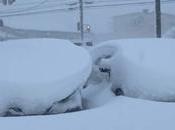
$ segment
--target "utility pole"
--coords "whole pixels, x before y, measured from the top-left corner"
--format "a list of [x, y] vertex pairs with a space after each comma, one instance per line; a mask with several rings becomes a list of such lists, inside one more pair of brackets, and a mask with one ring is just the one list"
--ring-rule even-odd
[[83, 14], [84, 16], [83, 11], [83, 0], [79, 0], [79, 4], [80, 14], [80, 31], [81, 35], [80, 33], [81, 37], [81, 42], [85, 41], [84, 40], [84, 18]]
[[155, 5], [156, 19], [156, 34], [157, 38], [161, 38], [161, 4], [160, 0], [155, 0]]

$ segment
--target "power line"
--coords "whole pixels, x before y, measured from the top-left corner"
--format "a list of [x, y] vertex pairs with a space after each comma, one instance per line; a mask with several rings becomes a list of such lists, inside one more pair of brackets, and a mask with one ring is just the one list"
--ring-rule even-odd
[[[28, 12], [15, 13], [7, 14], [0, 15], [0, 17], [6, 17], [15, 16], [24, 15], [33, 14], [44, 13], [51, 12], [66, 11], [72, 11], [73, 8], [75, 10], [79, 8], [76, 6], [71, 8], [70, 7], [62, 8], [42, 10], [35, 11], [35, 10]], [[89, 6], [85, 5], [84, 7], [85, 9], [98, 8], [109, 7], [124, 6], [132, 6], [139, 5], [152, 4], [156, 2], [151, 1], [153, 2], [149, 1], [151, 2], [140, 2], [130, 3], [116, 4], [112, 4], [96, 5], [87, 5]], [[167, 4], [174, 3], [175, 1], [175, 0], [165, 0], [161, 2], [163, 3], [161, 4]]]
[[[23, 6], [22, 10], [21, 8], [17, 9], [16, 7], [20, 6], [19, 5], [18, 3], [15, 8], [16, 9], [11, 9], [7, 11], [0, 10], [0, 13], [9, 13], [18, 12], [27, 11], [31, 9], [37, 9], [39, 7], [43, 8], [46, 7], [51, 8], [57, 6], [65, 5], [69, 5], [69, 6], [72, 4], [70, 3], [75, 3], [76, 6], [78, 3], [79, 2], [71, 2], [68, 0], [66, 2], [66, 0], [63, 2], [59, 2], [56, 0], [51, 0], [53, 1], [48, 0], [44, 1], [40, 1], [42, 2], [36, 4], [36, 2], [23, 2], [23, 4], [19, 4]], [[92, 3], [96, 2], [94, 3], [98, 2], [102, 3], [103, 2], [118, 2], [120, 1], [115, 1], [109, 0], [111, 1], [95, 1]], [[25, 7], [30, 5], [34, 5], [31, 7], [29, 7], [27, 8]], [[87, 2], [84, 2], [84, 4], [87, 4]], [[51, 3], [52, 3], [51, 5], [47, 5]], [[127, 0], [122, 0], [125, 1], [129, 1]], [[71, 7], [72, 9], [73, 7], [73, 6]], [[130, 1], [132, 0], [128, 0]]]
[[[23, 6], [30, 5], [34, 5], [40, 1], [35, 2], [37, 1], [34, 2], [34, 1], [30, 2], [25, 2], [17, 3], [14, 5], [19, 6]], [[58, 4], [58, 0], [50, 0], [46, 2], [50, 3], [54, 3], [57, 2]], [[67, 2], [65, 1], [69, 2], [69, 0], [64, 0], [64, 2], [63, 1], [59, 1], [59, 3], [62, 3]]]
[[8, 14], [0, 15], [0, 17], [7, 17], [20, 16], [27, 15], [36, 14], [40, 14], [52, 12], [61, 12], [70, 11], [70, 10], [63, 8], [65, 9], [59, 9], [49, 10], [45, 10], [35, 11], [27, 12], [12, 14]]
[[[39, 3], [31, 7], [26, 8], [24, 9], [13, 11], [13, 13], [16, 12], [14, 13], [19, 12], [23, 12], [23, 11], [35, 9], [35, 8], [40, 6], [48, 1], [49, 0], [44, 0]], [[0, 12], [1, 13], [3, 13], [3, 11]], [[5, 11], [5, 13], [6, 13], [6, 12]], [[8, 12], [7, 11], [7, 13], [8, 13]]]
[[[97, 5], [93, 5], [87, 6], [86, 4], [85, 8], [89, 8], [102, 7], [106, 7], [119, 6], [129, 6], [142, 5], [149, 4], [153, 4], [156, 2], [152, 1], [148, 1], [150, 2], [139, 2], [135, 3], [137, 2], [133, 3], [123, 3], [117, 4], [119, 3], [115, 4], [111, 4]], [[163, 4], [170, 3], [174, 3], [175, 1], [173, 0], [165, 0], [160, 2]]]
[[[37, 10], [35, 9], [50, 8], [55, 8], [55, 7], [57, 8], [59, 6], [63, 6], [63, 5], [67, 6], [68, 3], [64, 2], [62, 3], [58, 2], [60, 3], [57, 2], [57, 4], [49, 5], [45, 3], [49, 2], [49, 0], [45, 0], [43, 1], [38, 4], [31, 7], [26, 8], [22, 9], [18, 9], [5, 11], [0, 11], [1, 15], [3, 12], [3, 14], [8, 13], [19, 13], [25, 11], [29, 11], [33, 9], [34, 9]], [[154, 3], [154, 1], [151, 1], [147, 2], [136, 2], [132, 3], [134, 2], [130, 3], [131, 2], [127, 3], [120, 3], [106, 4], [100, 5], [102, 4], [98, 5], [100, 4], [95, 5], [97, 4], [93, 5], [87, 5], [84, 7], [91, 8], [99, 7], [114, 6], [123, 6], [130, 5], [134, 5], [138, 4], [136, 5], [145, 4], [150, 4]], [[73, 5], [75, 6], [70, 6], [70, 9], [76, 9], [77, 7], [77, 5]], [[168, 2], [174, 2], [174, 0], [165, 0]], [[102, 1], [103, 2], [108, 2], [108, 3], [112, 1], [104, 1], [106, 0]], [[56, 1], [55, 0], [51, 1], [56, 3]], [[130, 0], [123, 0], [126, 1], [132, 1]], [[101, 1], [96, 1], [99, 2]], [[166, 1], [161, 1], [164, 2]]]
[[[118, 2], [130, 2], [137, 3], [136, 1], [141, 1], [139, 0], [116, 0], [118, 1], [110, 0], [95, 0], [91, 2], [94, 3], [101, 3], [106, 2], [104, 3], [109, 2], [107, 3], [113, 2], [111, 3]], [[150, 0], [148, 1], [146, 2], [154, 2]], [[170, 1], [175, 1], [175, 0], [167, 0]], [[164, 0], [160, 0], [162, 1]], [[135, 2], [133, 2], [133, 1], [134, 1]], [[86, 2], [85, 1], [85, 3], [86, 3]]]
[[[1, 15], [3, 13], [16, 13], [25, 11], [29, 11], [33, 9], [37, 9], [46, 8], [44, 7], [49, 8], [56, 7], [67, 4], [64, 2], [56, 2], [56, 0], [54, 1], [45, 0], [41, 1], [41, 2], [36, 4], [36, 3], [32, 6], [27, 8], [23, 6], [23, 8], [21, 9], [15, 9], [17, 8], [6, 11], [4, 11], [0, 10]], [[52, 2], [56, 3], [57, 4], [50, 5], [46, 4]]]

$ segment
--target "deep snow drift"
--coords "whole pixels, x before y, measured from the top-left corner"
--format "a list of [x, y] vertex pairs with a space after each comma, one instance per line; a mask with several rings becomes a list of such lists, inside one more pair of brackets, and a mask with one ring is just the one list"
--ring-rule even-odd
[[[175, 54], [175, 40], [169, 39], [131, 39], [129, 40], [123, 40], [109, 41], [96, 46], [95, 48], [91, 50], [93, 61], [99, 62], [95, 64], [98, 64], [103, 67], [111, 68], [111, 78], [113, 85], [113, 89], [120, 88], [123, 90], [125, 95], [128, 96], [147, 99], [153, 100], [164, 101], [175, 101], [175, 68], [174, 70], [175, 62], [174, 58]], [[101, 60], [100, 57], [104, 57]]]
[[[83, 91], [83, 95], [87, 100], [91, 108], [94, 107], [100, 106], [100, 107], [90, 110], [66, 114], [63, 114], [48, 116], [23, 117], [7, 118], [0, 117], [0, 129], [7, 130], [24, 130], [22, 129], [29, 130], [33, 129], [36, 130], [40, 129], [43, 130], [59, 130], [57, 129], [66, 130], [72, 129], [79, 130], [108, 130], [106, 129], [115, 130], [117, 129], [122, 130], [132, 130], [130, 129], [139, 130], [163, 130], [168, 129], [173, 130], [175, 127], [174, 121], [175, 119], [175, 103], [169, 103], [149, 101], [126, 97], [120, 96], [115, 97], [110, 90], [111, 85], [110, 81], [106, 82], [99, 80], [104, 77], [98, 74], [94, 76], [96, 76]], [[131, 94], [135, 95], [134, 92], [140, 93], [144, 98], [149, 99], [147, 96], [151, 94], [157, 95], [161, 96], [160, 100], [168, 99], [169, 94], [162, 95], [159, 91], [164, 91], [166, 92], [172, 88], [172, 93], [174, 89], [172, 85], [174, 84], [173, 82], [168, 86], [160, 85], [162, 86], [153, 86], [150, 82], [150, 85], [148, 81], [152, 82], [155, 85], [159, 85], [164, 81], [167, 85], [168, 78], [172, 76], [173, 79], [174, 75], [174, 71], [172, 68], [174, 64], [173, 59], [174, 40], [163, 39], [159, 40], [155, 39], [137, 39], [133, 40], [120, 40], [107, 42], [93, 48], [90, 52], [96, 65], [96, 67], [100, 65], [102, 67], [111, 67], [112, 71], [112, 83], [116, 85], [115, 79], [119, 81], [123, 81], [123, 83], [128, 83], [126, 87], [122, 87], [122, 89], [126, 90], [131, 86], [130, 90]], [[151, 76], [156, 77], [160, 76], [160, 80], [155, 80], [151, 78]], [[123, 76], [118, 76], [122, 74], [124, 69], [127, 75]], [[149, 94], [144, 96], [143, 92], [144, 91]], [[165, 73], [168, 77], [160, 74]], [[161, 51], [166, 52], [164, 55]], [[152, 71], [153, 68], [156, 72], [156, 73]], [[169, 62], [165, 64], [163, 61]], [[121, 78], [126, 76], [128, 78]], [[166, 58], [171, 55], [172, 53], [171, 57]], [[148, 90], [145, 89], [147, 86]], [[163, 63], [160, 65], [158, 64]]]
[[1, 59], [0, 70], [0, 115], [3, 115], [6, 110], [10, 107], [14, 107], [15, 106], [21, 108], [25, 114], [40, 114], [44, 112], [48, 108], [56, 101], [59, 101], [65, 98], [75, 91], [80, 87], [84, 85], [91, 71], [91, 58], [86, 50], [82, 48], [78, 47], [74, 45], [68, 41], [63, 40], [45, 39], [33, 39], [31, 40], [19, 40], [3, 42], [0, 43], [0, 61]]

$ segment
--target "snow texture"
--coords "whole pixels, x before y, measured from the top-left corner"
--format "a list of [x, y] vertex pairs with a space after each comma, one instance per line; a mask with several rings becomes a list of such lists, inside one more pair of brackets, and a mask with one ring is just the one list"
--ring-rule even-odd
[[25, 114], [41, 114], [55, 102], [63, 99], [67, 97], [79, 88], [83, 86], [87, 79], [91, 71], [91, 58], [86, 50], [82, 48], [78, 47], [74, 45], [68, 41], [64, 40], [44, 39], [33, 39], [29, 40], [17, 40], [5, 42], [0, 42], [0, 58], [1, 62], [0, 67], [0, 113], [1, 117], [5, 112], [8, 109], [15, 106], [21, 108]]
[[125, 95], [127, 96], [152, 100], [163, 101], [175, 101], [175, 68], [174, 70], [175, 62], [174, 58], [175, 54], [175, 43], [174, 45], [175, 40], [165, 39], [131, 39], [129, 40], [119, 40], [109, 41], [96, 46], [92, 51], [91, 53], [93, 57], [93, 61], [98, 61], [99, 57], [109, 57], [108, 59], [102, 58], [98, 64], [101, 66], [106, 67], [106, 66], [111, 68], [111, 80], [113, 84], [113, 89], [120, 88], [123, 90]]
[[107, 104], [101, 107], [91, 110], [87, 110], [85, 111], [66, 114], [62, 114], [50, 116], [46, 116], [24, 117], [6, 118], [0, 117], [0, 128], [3, 130], [59, 130], [57, 129], [66, 130], [117, 130], [115, 129], [124, 130], [159, 130], [163, 130], [167, 129], [172, 130], [175, 128], [174, 119], [175, 121], [175, 112], [174, 114], [175, 107], [175, 103], [164, 103], [147, 101], [143, 100], [135, 99], [124, 97], [117, 97], [112, 100]]
[[175, 38], [175, 27], [173, 27], [167, 31], [163, 36], [165, 38]]

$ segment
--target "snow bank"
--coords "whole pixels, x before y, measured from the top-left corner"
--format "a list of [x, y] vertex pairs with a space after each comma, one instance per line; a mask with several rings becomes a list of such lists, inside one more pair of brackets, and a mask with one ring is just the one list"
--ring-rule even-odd
[[84, 108], [89, 109], [95, 108], [103, 106], [108, 103], [115, 98], [116, 98], [116, 97], [112, 91], [111, 92], [111, 88], [112, 84], [108, 82], [103, 81], [103, 82], [96, 84], [89, 84], [82, 92], [83, 98]]
[[125, 94], [125, 95], [133, 97], [162, 101], [175, 101], [175, 68], [174, 70], [175, 62], [174, 58], [175, 54], [175, 40], [165, 39], [131, 39], [129, 40], [119, 40], [109, 41], [101, 44], [95, 47], [92, 51], [93, 61], [98, 61], [99, 56], [104, 57], [110, 57], [107, 59], [103, 59], [98, 63], [103, 66], [110, 66], [112, 71], [111, 74], [111, 79], [113, 84], [113, 88], [122, 88]]
[[166, 130], [164, 129], [173, 130], [175, 127], [174, 121], [175, 119], [175, 103], [163, 103], [153, 102], [135, 99], [123, 97], [117, 97], [104, 106], [96, 109], [73, 113], [66, 114], [62, 114], [51, 116], [43, 116], [12, 118], [0, 118], [0, 129], [5, 130], [60, 130], [109, 130], [117, 130], [115, 129], [124, 130]]
[[0, 61], [1, 59], [0, 70], [0, 115], [3, 115], [5, 111], [10, 107], [16, 106], [20, 108], [27, 114], [40, 114], [54, 102], [63, 99], [73, 93], [77, 88], [82, 86], [86, 81], [91, 71], [91, 59], [88, 53], [85, 49], [78, 47], [74, 45], [68, 41], [63, 40], [45, 39], [34, 39], [30, 40], [19, 40], [3, 42], [0, 42]]

